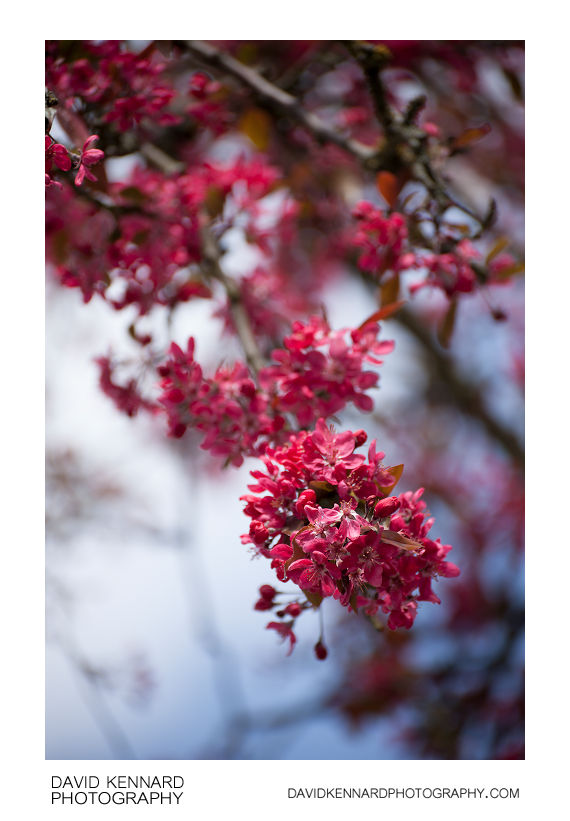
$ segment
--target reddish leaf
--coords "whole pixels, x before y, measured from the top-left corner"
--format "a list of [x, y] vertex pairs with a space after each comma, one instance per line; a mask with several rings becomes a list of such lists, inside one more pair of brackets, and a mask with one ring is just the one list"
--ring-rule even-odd
[[376, 180], [376, 184], [379, 192], [390, 207], [393, 208], [396, 202], [401, 186], [396, 176], [390, 172], [386, 171], [380, 171], [377, 175]]
[[380, 303], [382, 307], [389, 306], [397, 302], [400, 288], [400, 279], [398, 273], [382, 283], [380, 290]]
[[371, 315], [359, 326], [358, 330], [362, 330], [367, 324], [385, 319], [400, 310], [405, 303], [405, 300], [399, 300], [399, 301], [386, 305], [385, 305]]
[[466, 130], [452, 141], [451, 148], [454, 150], [467, 147], [472, 143], [481, 139], [487, 135], [491, 130], [491, 127], [487, 122], [480, 127], [470, 128]]
[[394, 479], [394, 481], [391, 485], [386, 487], [382, 486], [382, 491], [386, 496], [390, 495], [395, 487], [398, 483], [403, 473], [404, 465], [400, 463], [400, 465], [388, 467], [386, 470]]

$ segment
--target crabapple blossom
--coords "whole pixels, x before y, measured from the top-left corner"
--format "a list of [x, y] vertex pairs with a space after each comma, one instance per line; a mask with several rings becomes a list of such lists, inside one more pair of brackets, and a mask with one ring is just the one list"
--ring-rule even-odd
[[[387, 623], [390, 629], [412, 627], [420, 601], [441, 602], [430, 586], [436, 578], [458, 576], [459, 569], [445, 558], [452, 548], [428, 537], [434, 519], [429, 518], [421, 496], [424, 489], [390, 496], [402, 469], [383, 465], [384, 454], [376, 451], [375, 440], [370, 444], [367, 456], [354, 452], [359, 446], [352, 431], [337, 433], [320, 417], [314, 430], [291, 434], [288, 442], [276, 448], [268, 447], [262, 457], [266, 472], [256, 470], [251, 473], [256, 482], [249, 486], [252, 493], [244, 496], [245, 512], [252, 520], [250, 531], [241, 538], [246, 543], [251, 543], [256, 554], [267, 557], [280, 582], [290, 581], [304, 593], [309, 603], [318, 608], [323, 598], [333, 598], [349, 610], [373, 617], [380, 611], [388, 616]], [[271, 587], [272, 598], [262, 596], [263, 609], [269, 609], [275, 593]], [[287, 630], [294, 628], [294, 622], [287, 622]]]

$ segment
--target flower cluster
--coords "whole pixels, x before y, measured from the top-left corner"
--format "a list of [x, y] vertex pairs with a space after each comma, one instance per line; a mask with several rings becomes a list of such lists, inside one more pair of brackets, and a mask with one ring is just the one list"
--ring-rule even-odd
[[196, 428], [206, 435], [201, 447], [237, 466], [243, 462], [244, 456], [258, 456], [264, 453], [268, 445], [282, 442], [287, 434], [287, 414], [294, 414], [301, 426], [310, 426], [321, 416], [329, 416], [343, 409], [349, 401], [363, 410], [372, 410], [373, 400], [364, 392], [378, 384], [377, 372], [362, 369], [364, 362], [382, 363], [377, 357], [392, 350], [394, 342], [377, 340], [379, 326], [373, 322], [361, 330], [355, 329], [350, 332], [350, 343], [345, 340], [347, 330], [332, 331], [324, 319], [313, 317], [308, 323], [295, 322], [291, 334], [284, 339], [285, 348], [273, 350], [273, 358], [278, 364], [262, 368], [259, 373], [259, 388], [254, 382], [245, 364], [238, 362], [231, 367], [222, 366], [210, 377], [205, 377], [194, 357], [195, 343], [191, 337], [184, 352], [175, 342], [171, 344], [168, 359], [158, 367], [162, 390], [159, 401], [167, 413], [170, 436], [182, 438], [187, 428]]
[[271, 409], [268, 396], [257, 389], [245, 364], [237, 363], [232, 367], [219, 367], [212, 378], [203, 377], [201, 366], [194, 359], [194, 340], [190, 338], [185, 352], [175, 343], [171, 343], [169, 359], [157, 369], [162, 378], [160, 402], [168, 416], [170, 435], [177, 438], [182, 437], [188, 427], [196, 428], [206, 435], [201, 446], [216, 455], [225, 457], [228, 463], [238, 466], [242, 464], [244, 455], [257, 455], [263, 451], [267, 442], [275, 439], [284, 424], [284, 419]]
[[394, 346], [393, 341], [376, 339], [380, 328], [376, 323], [371, 323], [360, 329], [343, 329], [332, 331], [325, 319], [314, 316], [306, 323], [299, 321], [293, 323], [291, 334], [284, 339], [284, 347], [273, 351], [272, 358], [275, 364], [264, 369], [259, 375], [261, 385], [277, 394], [277, 403], [281, 412], [294, 414], [301, 427], [311, 426], [320, 417], [328, 417], [338, 412], [351, 402], [364, 411], [371, 411], [374, 402], [366, 392], [377, 385], [378, 373], [362, 369], [365, 362], [382, 364], [380, 357], [390, 353]]
[[[161, 173], [137, 167], [126, 181], [110, 186], [108, 194], [113, 202], [107, 207], [100, 207], [94, 202], [78, 200], [66, 186], [47, 199], [47, 247], [48, 253], [62, 282], [71, 287], [80, 287], [87, 303], [98, 292], [117, 310], [136, 304], [141, 315], [148, 313], [156, 304], [171, 307], [197, 297], [206, 298], [212, 296], [209, 287], [189, 268], [201, 261], [200, 215], [215, 199], [219, 207], [237, 191], [243, 218], [256, 212], [259, 200], [269, 192], [277, 179], [277, 173], [271, 165], [259, 159], [240, 159], [228, 165], [205, 164], [177, 177], [166, 177]], [[89, 167], [101, 159], [102, 152], [92, 147], [95, 137], [90, 137], [83, 147], [76, 184], [80, 184], [84, 178], [93, 179]], [[63, 155], [53, 148], [49, 161], [61, 164]]]
[[359, 267], [364, 271], [379, 277], [386, 271], [390, 270], [395, 272], [413, 267], [416, 261], [415, 255], [408, 247], [408, 233], [405, 217], [397, 211], [385, 216], [381, 211], [368, 202], [362, 200], [353, 211], [353, 216], [359, 221], [357, 229], [353, 237], [353, 244], [362, 250], [358, 260]]
[[227, 129], [231, 121], [228, 111], [224, 104], [226, 96], [221, 83], [211, 79], [204, 72], [198, 71], [191, 76], [188, 89], [192, 102], [188, 109], [188, 114], [204, 129], [209, 129], [217, 136], [223, 134]]
[[[292, 435], [284, 446], [268, 449], [262, 458], [266, 471], [251, 471], [256, 483], [249, 486], [252, 493], [243, 497], [246, 513], [252, 520], [248, 534], [242, 537], [242, 542], [253, 544], [256, 553], [268, 557], [281, 583], [290, 580], [300, 588], [309, 603], [318, 607], [323, 598], [333, 597], [350, 610], [363, 612], [374, 619], [379, 610], [388, 615], [388, 628], [412, 627], [419, 601], [441, 602], [430, 586], [435, 578], [458, 576], [459, 569], [445, 558], [451, 547], [427, 536], [434, 520], [427, 518], [425, 503], [421, 500], [422, 490], [391, 496], [403, 467], [384, 467], [384, 454], [376, 451], [375, 439], [370, 445], [367, 458], [355, 452], [367, 439], [364, 431], [336, 433], [320, 418], [313, 432], [302, 431]], [[261, 597], [269, 610], [275, 596]], [[285, 623], [288, 632], [294, 625]]]
[[134, 417], [141, 410], [156, 412], [157, 406], [142, 396], [136, 380], [131, 377], [124, 386], [115, 380], [113, 364], [109, 357], [99, 357], [95, 361], [99, 369], [99, 385], [101, 389], [114, 403], [118, 409], [130, 417]]
[[83, 105], [100, 107], [105, 123], [115, 124], [120, 132], [124, 132], [140, 124], [144, 118], [152, 120], [154, 124], [169, 125], [176, 123], [180, 119], [167, 109], [176, 92], [163, 78], [165, 62], [157, 58], [154, 45], [140, 54], [126, 50], [122, 41], [71, 41], [70, 54], [63, 56], [59, 41], [46, 41], [46, 83], [56, 94], [62, 106], [71, 111], [79, 101]]
[[356, 206], [353, 215], [358, 221], [358, 226], [351, 239], [353, 246], [363, 249], [356, 263], [364, 271], [379, 279], [388, 271], [395, 273], [413, 269], [424, 269], [426, 274], [424, 279], [410, 285], [411, 294], [426, 286], [438, 287], [450, 298], [460, 293], [470, 293], [481, 283], [500, 282], [507, 279], [516, 260], [509, 254], [500, 254], [487, 261], [485, 269], [476, 268], [482, 255], [468, 239], [454, 240], [452, 236], [441, 235], [442, 245], [451, 244], [452, 250], [438, 253], [419, 248], [413, 250], [409, 240], [406, 218], [403, 214], [396, 212], [385, 214], [368, 202], [364, 201]]

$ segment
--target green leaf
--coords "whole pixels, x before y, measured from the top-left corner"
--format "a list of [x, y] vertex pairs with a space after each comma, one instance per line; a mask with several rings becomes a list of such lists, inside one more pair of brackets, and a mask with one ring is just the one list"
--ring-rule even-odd
[[308, 484], [310, 488], [318, 491], [322, 491], [329, 492], [333, 490], [334, 486], [325, 481], [312, 481]]

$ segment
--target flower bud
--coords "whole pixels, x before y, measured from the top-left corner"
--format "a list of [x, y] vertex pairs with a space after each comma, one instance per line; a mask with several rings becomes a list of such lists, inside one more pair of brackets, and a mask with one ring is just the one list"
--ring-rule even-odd
[[295, 505], [295, 510], [297, 514], [300, 518], [304, 518], [305, 514], [305, 508], [307, 504], [314, 505], [316, 502], [316, 492], [312, 489], [306, 489], [300, 494], [298, 499]]
[[397, 496], [391, 496], [393, 497], [388, 497], [381, 500], [377, 503], [374, 509], [374, 518], [385, 518], [392, 515], [400, 506], [400, 502]]
[[295, 618], [300, 615], [301, 611], [301, 606], [297, 602], [289, 603], [285, 609], [285, 614], [289, 615]]
[[328, 653], [327, 649], [324, 644], [320, 639], [314, 646], [314, 651], [317, 659], [322, 660], [326, 659]]
[[359, 447], [364, 444], [367, 440], [367, 433], [361, 429], [357, 431], [354, 434], [356, 442], [356, 447]]
[[258, 521], [253, 521], [250, 526], [249, 533], [255, 545], [264, 545], [269, 535], [269, 531], [267, 529], [262, 523]]

